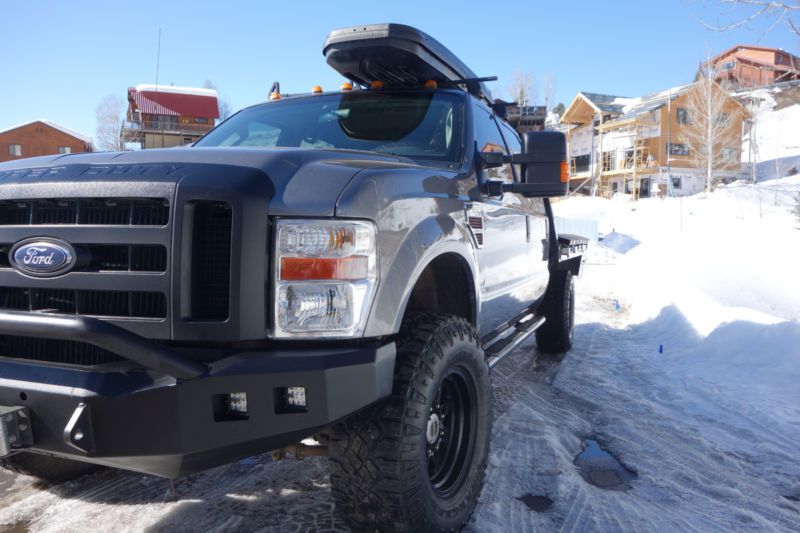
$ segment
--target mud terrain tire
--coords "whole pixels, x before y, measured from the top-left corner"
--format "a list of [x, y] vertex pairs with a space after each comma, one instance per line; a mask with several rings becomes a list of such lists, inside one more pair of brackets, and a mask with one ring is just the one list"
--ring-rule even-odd
[[332, 490], [338, 515], [356, 531], [458, 531], [464, 526], [472, 514], [482, 487], [488, 455], [492, 416], [492, 397], [488, 365], [474, 329], [465, 319], [449, 315], [415, 314], [404, 322], [399, 335], [393, 391], [390, 397], [334, 426], [330, 442], [330, 461]]

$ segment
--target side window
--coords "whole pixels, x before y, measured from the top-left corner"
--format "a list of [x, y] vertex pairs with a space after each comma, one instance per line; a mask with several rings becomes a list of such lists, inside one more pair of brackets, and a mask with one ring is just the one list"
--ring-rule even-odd
[[[503, 136], [509, 149], [512, 154], [522, 153], [522, 146], [519, 135], [514, 129], [505, 122], [500, 121]], [[513, 165], [514, 176], [517, 181], [521, 181], [521, 165]]]
[[[498, 152], [507, 153], [504, 141], [496, 122], [487, 110], [478, 105], [474, 105], [474, 117], [475, 139], [478, 151], [483, 152]], [[500, 180], [511, 184], [514, 180], [510, 165], [504, 165], [499, 167], [484, 170], [488, 179]]]

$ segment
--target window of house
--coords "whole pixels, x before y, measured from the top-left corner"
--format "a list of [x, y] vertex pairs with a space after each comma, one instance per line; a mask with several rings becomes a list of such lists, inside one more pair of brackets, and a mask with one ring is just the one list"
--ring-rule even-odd
[[59, 146], [58, 149], [58, 153], [61, 154], [68, 154], [72, 153], [71, 151], [71, 147], [67, 146]]
[[207, 124], [209, 121], [210, 120], [206, 117], [194, 117], [194, 122], [198, 124]]
[[776, 58], [775, 63], [778, 64], [788, 64], [788, 58], [782, 54], [778, 53], [777, 55], [776, 53]]
[[22, 146], [19, 144], [9, 144], [8, 147], [8, 153], [10, 156], [14, 156], [18, 157], [22, 155]]
[[632, 148], [624, 150], [625, 166], [625, 168], [628, 169], [633, 168], [634, 162], [634, 152], [633, 148]]
[[173, 130], [177, 129], [178, 123], [178, 116], [172, 115], [155, 115], [156, 127], [160, 129], [169, 130]]
[[723, 147], [722, 152], [722, 157], [724, 161], [734, 162], [738, 160], [738, 150], [735, 148], [727, 148]]
[[577, 173], [584, 172], [588, 171], [590, 166], [591, 154], [584, 154], [572, 158], [572, 166], [573, 172]]
[[675, 143], [669, 143], [669, 155], [689, 156], [689, 148], [685, 144]]
[[612, 193], [617, 193], [619, 189], [619, 183], [615, 181], [613, 182], [611, 182], [611, 187]]
[[687, 109], [683, 108], [677, 108], [676, 115], [676, 119], [678, 124], [689, 124], [689, 114]]
[[682, 185], [682, 181], [681, 177], [672, 177], [671, 180], [673, 189], [677, 190], [681, 189]]
[[722, 63], [721, 68], [722, 71], [727, 71], [732, 70], [735, 68], [735, 64], [733, 61], [730, 61]]
[[730, 117], [729, 113], [725, 112], [724, 112], [719, 115], [719, 124], [723, 127], [727, 128], [729, 126], [730, 122]]

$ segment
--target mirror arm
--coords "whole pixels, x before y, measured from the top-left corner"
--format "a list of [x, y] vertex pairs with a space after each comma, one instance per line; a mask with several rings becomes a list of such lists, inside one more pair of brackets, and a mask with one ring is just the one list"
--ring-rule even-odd
[[539, 162], [540, 158], [533, 154], [524, 153], [506, 154], [499, 152], [480, 152], [482, 168], [493, 168], [501, 166], [505, 164], [521, 164], [521, 165]]

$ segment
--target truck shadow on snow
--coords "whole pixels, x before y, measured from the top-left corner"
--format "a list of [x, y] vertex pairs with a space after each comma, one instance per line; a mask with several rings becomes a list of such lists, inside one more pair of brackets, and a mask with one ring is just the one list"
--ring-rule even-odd
[[[476, 531], [497, 530], [513, 514], [523, 527], [561, 527], [574, 511], [571, 493], [585, 483], [571, 459], [579, 455], [588, 436], [596, 436], [612, 450], [621, 448], [629, 428], [621, 429], [619, 415], [603, 403], [638, 402], [642, 407], [636, 418], [659, 420], [658, 403], [669, 403], [676, 392], [634, 383], [644, 378], [635, 370], [648, 360], [668, 367], [699, 358], [707, 358], [710, 369], [722, 359], [751, 380], [766, 380], [775, 374], [760, 374], [751, 360], [756, 357], [768, 367], [788, 363], [785, 354], [795, 352], [800, 343], [800, 322], [786, 322], [769, 325], [741, 321], [723, 324], [706, 337], [699, 335], [678, 308], [666, 307], [653, 320], [619, 329], [598, 323], [576, 325], [574, 349], [567, 356], [539, 354], [532, 341], [527, 341], [494, 368], [495, 427], [486, 484], [469, 528]], [[173, 497], [168, 480], [109, 469], [70, 483], [46, 488], [61, 498], [99, 506], [146, 506], [141, 517], [131, 510], [129, 519], [149, 526], [152, 531], [322, 530], [347, 531], [346, 526], [335, 518], [325, 458], [273, 462], [267, 453], [176, 481]], [[709, 455], [705, 449], [702, 463], [688, 462], [662, 466], [674, 472], [658, 483], [669, 483], [688, 473], [729, 471], [731, 479], [720, 479], [721, 484], [736, 483], [735, 472], [745, 469], [751, 477], [764, 467], [739, 456], [721, 453]], [[655, 476], [653, 458], [639, 456], [626, 449], [622, 460], [640, 474], [629, 490], [611, 497], [633, 499], [646, 509], [650, 495], [642, 487], [652, 483]], [[626, 392], [609, 386], [596, 371], [599, 364], [614, 374], [630, 372], [631, 390]], [[554, 504], [544, 512], [531, 512], [519, 498], [528, 493], [551, 499]], [[730, 508], [748, 503], [717, 500], [714, 505]], [[789, 485], [774, 487], [778, 494], [794, 494]], [[690, 448], [697, 439], [690, 431], [683, 441]], [[696, 365], [697, 379], [704, 379], [703, 365]], [[766, 518], [779, 524], [784, 520], [780, 514]], [[653, 513], [664, 513], [653, 503]], [[669, 513], [659, 519], [670, 523]], [[582, 396], [580, 390], [593, 392]]]

